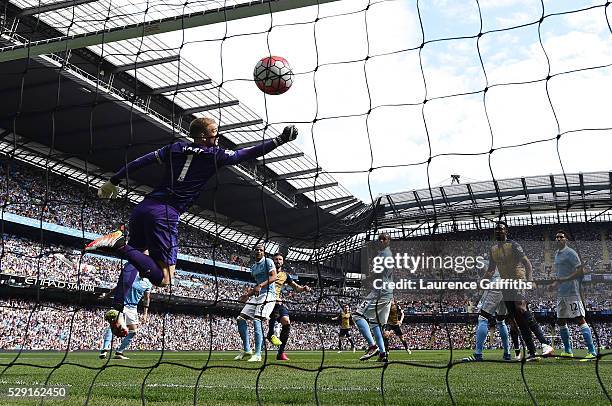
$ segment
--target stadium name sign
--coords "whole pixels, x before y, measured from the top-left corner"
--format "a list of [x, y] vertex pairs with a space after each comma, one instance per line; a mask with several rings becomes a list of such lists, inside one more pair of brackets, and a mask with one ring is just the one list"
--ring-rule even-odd
[[94, 292], [96, 287], [92, 284], [79, 284], [75, 282], [70, 282], [62, 281], [47, 279], [38, 279], [34, 277], [26, 277], [24, 281], [26, 285], [39, 285], [40, 287], [61, 289]]

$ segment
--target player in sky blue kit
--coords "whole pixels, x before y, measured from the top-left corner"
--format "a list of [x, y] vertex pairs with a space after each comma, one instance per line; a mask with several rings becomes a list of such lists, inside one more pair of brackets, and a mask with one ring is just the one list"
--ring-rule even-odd
[[[388, 284], [384, 284], [380, 289], [372, 288], [364, 300], [355, 313], [354, 321], [360, 332], [368, 344], [368, 349], [366, 353], [359, 358], [364, 361], [369, 359], [378, 354], [378, 362], [387, 362], [387, 357], [382, 329], [381, 327], [387, 322], [393, 298], [393, 289]], [[379, 246], [381, 249], [376, 256], [381, 257], [393, 257], [389, 246], [391, 238], [387, 233], [380, 233], [378, 239]], [[393, 267], [384, 266], [384, 270], [380, 273], [372, 275], [379, 278], [384, 282], [393, 282]]]
[[[258, 362], [262, 361], [261, 354], [264, 340], [262, 323], [268, 320], [276, 304], [276, 291], [274, 284], [277, 279], [277, 274], [276, 267], [271, 259], [265, 257], [265, 252], [263, 244], [258, 244], [254, 247], [255, 257], [255, 262], [250, 269], [251, 274], [257, 284], [255, 287], [249, 288], [247, 292], [241, 299], [249, 298], [237, 319], [239, 334], [243, 343], [243, 347], [239, 354], [233, 359], [237, 360], [242, 360], [248, 357], [248, 362]], [[255, 353], [253, 354], [250, 348], [250, 341], [247, 320], [252, 320], [254, 329], [255, 340]]]
[[570, 338], [570, 333], [567, 324], [568, 320], [576, 321], [580, 327], [588, 352], [586, 357], [580, 361], [588, 361], [597, 358], [591, 330], [585, 319], [585, 309], [581, 299], [579, 283], [578, 279], [582, 276], [582, 265], [578, 255], [575, 250], [567, 246], [568, 234], [561, 230], [556, 232], [555, 239], [558, 250], [555, 255], [554, 265], [556, 276], [556, 280], [552, 286], [557, 288], [557, 304], [556, 308], [557, 316], [557, 323], [560, 327], [560, 333], [564, 346], [564, 350], [561, 354], [562, 357], [573, 357], [573, 353]]
[[113, 251], [129, 261], [138, 271], [141, 277], [149, 279], [155, 286], [165, 286], [169, 284], [174, 273], [178, 250], [177, 229], [180, 215], [189, 209], [197, 199], [210, 178], [223, 166], [234, 165], [264, 155], [285, 143], [295, 140], [298, 132], [295, 126], [287, 126], [280, 136], [257, 145], [233, 151], [218, 147], [218, 127], [216, 121], [210, 118], [197, 118], [190, 123], [190, 135], [194, 142], [180, 140], [133, 160], [118, 171], [97, 191], [100, 198], [113, 198], [117, 196], [117, 185], [132, 173], [144, 167], [154, 164], [163, 164], [165, 170], [162, 182], [133, 209], [129, 222], [129, 238], [127, 242], [122, 228], [114, 232], [94, 240], [85, 247], [86, 251], [101, 249]]
[[[117, 286], [109, 294], [114, 292], [113, 309], [109, 311], [105, 314], [105, 319], [111, 323], [119, 319], [119, 317], [124, 317], [123, 321], [127, 327], [129, 333], [123, 339], [120, 345], [115, 352], [114, 359], [130, 359], [123, 354], [136, 334], [138, 329], [139, 321], [137, 306], [144, 297], [144, 308], [143, 321], [146, 322], [148, 315], [148, 311], [150, 300], [150, 291], [152, 287], [152, 283], [145, 278], [140, 277], [136, 268], [128, 263], [121, 272]], [[105, 330], [102, 348], [100, 352], [99, 358], [104, 359], [109, 351], [112, 338], [112, 332], [110, 326]]]

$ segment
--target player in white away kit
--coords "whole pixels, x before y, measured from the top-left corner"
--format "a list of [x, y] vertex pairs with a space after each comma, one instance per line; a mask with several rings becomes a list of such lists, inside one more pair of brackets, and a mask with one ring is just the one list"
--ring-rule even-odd
[[[276, 292], [274, 286], [277, 276], [276, 268], [272, 260], [265, 257], [264, 247], [263, 244], [257, 244], [254, 249], [256, 263], [251, 267], [250, 271], [257, 284], [255, 287], [249, 289], [242, 299], [249, 298], [237, 319], [238, 325], [238, 330], [244, 347], [234, 359], [237, 360], [242, 360], [248, 357], [248, 362], [258, 362], [262, 361], [261, 352], [263, 345], [263, 335], [262, 322], [268, 320], [276, 304]], [[250, 342], [247, 320], [252, 320], [254, 329], [255, 341], [255, 354], [251, 353]]]
[[[119, 282], [112, 292], [114, 291], [114, 309], [106, 312], [105, 317], [107, 321], [117, 320], [123, 318], [127, 326], [128, 332], [115, 352], [114, 359], [130, 359], [123, 354], [138, 331], [139, 319], [137, 309], [139, 302], [144, 298], [144, 307], [143, 322], [147, 320], [150, 297], [150, 292], [152, 285], [148, 279], [140, 277], [136, 268], [128, 263], [121, 272]], [[112, 338], [112, 334], [111, 327], [108, 327], [104, 334], [104, 339], [102, 348], [100, 352], [99, 358], [104, 359], [109, 351]]]
[[557, 315], [557, 323], [560, 327], [560, 333], [564, 346], [564, 352], [560, 355], [563, 357], [573, 357], [569, 330], [567, 324], [567, 320], [573, 320], [577, 322], [579, 326], [589, 353], [580, 361], [588, 361], [596, 358], [597, 356], [593, 342], [591, 330], [585, 319], [585, 310], [580, 296], [579, 283], [578, 278], [582, 277], [582, 265], [576, 251], [567, 246], [568, 235], [565, 231], [561, 230], [556, 232], [555, 239], [558, 250], [555, 255], [554, 266], [557, 280], [553, 283], [553, 288], [557, 287], [557, 296], [558, 296], [556, 309]]
[[[354, 320], [361, 334], [367, 342], [369, 347], [366, 353], [359, 359], [364, 361], [369, 359], [376, 355], [379, 355], [377, 362], [387, 362], [387, 357], [382, 329], [388, 318], [393, 297], [393, 289], [383, 283], [393, 281], [393, 267], [383, 266], [382, 272], [373, 274], [376, 278], [381, 279], [383, 284], [380, 290], [373, 287], [355, 313]], [[385, 233], [381, 233], [378, 238], [381, 250], [378, 253], [377, 257], [388, 258], [393, 256], [389, 247], [391, 239], [389, 235]], [[373, 332], [375, 339], [372, 337]]]

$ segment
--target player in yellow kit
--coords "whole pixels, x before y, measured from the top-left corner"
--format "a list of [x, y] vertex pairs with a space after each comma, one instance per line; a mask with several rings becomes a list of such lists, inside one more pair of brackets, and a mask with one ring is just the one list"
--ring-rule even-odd
[[388, 344], [388, 340], [392, 331], [399, 338], [403, 345], [406, 351], [411, 355], [411, 350], [409, 349], [408, 344], [404, 337], [401, 329], [401, 325], [403, 321], [404, 317], [404, 313], [402, 309], [397, 302], [393, 299], [390, 310], [388, 319], [386, 324], [385, 324], [383, 336], [385, 340], [385, 348], [389, 348]]
[[338, 339], [338, 345], [339, 349], [338, 353], [342, 353], [342, 338], [345, 338], [350, 342], [352, 351], [355, 352], [355, 345], [353, 339], [351, 338], [350, 331], [351, 327], [354, 323], [352, 317], [349, 306], [345, 304], [340, 312], [339, 316], [332, 318], [332, 320], [336, 320], [340, 319], [341, 323]]
[[[276, 298], [276, 304], [269, 319], [269, 329], [267, 339], [275, 345], [279, 346], [276, 360], [285, 361], [289, 360], [285, 352], [285, 348], [290, 334], [290, 320], [288, 310], [281, 298], [281, 293], [283, 288], [286, 284], [293, 288], [296, 292], [308, 292], [312, 289], [306, 285], [302, 286], [296, 283], [293, 277], [283, 269], [284, 261], [284, 256], [280, 253], [276, 253], [273, 258], [274, 263], [276, 267], [277, 277], [275, 282]], [[282, 326], [280, 334], [280, 339], [274, 335], [274, 330], [277, 320]]]
[[[533, 268], [522, 247], [515, 241], [508, 238], [508, 225], [503, 221], [497, 221], [494, 233], [496, 242], [491, 247], [489, 253], [489, 264], [483, 279], [491, 279], [497, 269], [502, 280], [517, 281], [523, 280], [528, 281], [533, 281]], [[518, 289], [503, 289], [502, 296], [508, 313], [516, 322], [528, 352], [527, 361], [538, 361], [536, 350], [532, 335], [532, 331], [542, 344], [542, 356], [551, 356], [554, 350], [550, 342], [544, 335], [540, 326], [529, 309], [525, 291]]]

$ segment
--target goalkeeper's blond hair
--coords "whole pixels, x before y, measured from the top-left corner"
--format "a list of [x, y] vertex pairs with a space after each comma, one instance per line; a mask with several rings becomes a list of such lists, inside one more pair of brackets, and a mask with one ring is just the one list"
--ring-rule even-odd
[[189, 129], [189, 133], [192, 138], [196, 139], [201, 139], [210, 136], [209, 130], [209, 126], [218, 124], [214, 118], [204, 117], [202, 118], [197, 118], [191, 121]]

